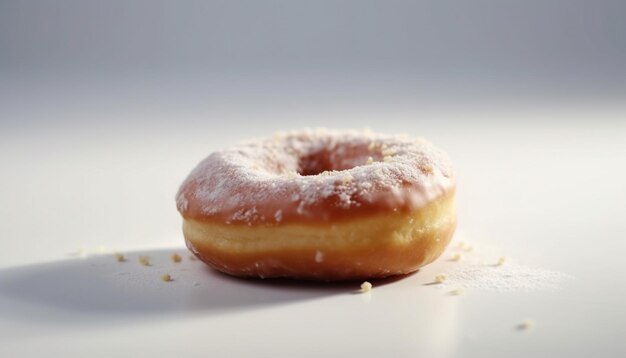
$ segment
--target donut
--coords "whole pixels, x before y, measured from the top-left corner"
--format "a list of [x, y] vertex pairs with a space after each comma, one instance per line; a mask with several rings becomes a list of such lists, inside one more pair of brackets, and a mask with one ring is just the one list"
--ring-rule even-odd
[[456, 225], [455, 196], [455, 177], [448, 155], [425, 140], [364, 131], [302, 130], [275, 134], [272, 138], [250, 140], [211, 154], [197, 165], [183, 182], [176, 196], [177, 208], [183, 219], [183, 232], [187, 247], [201, 260], [216, 270], [239, 277], [273, 278], [278, 277], [327, 281], [370, 279], [411, 273], [439, 257], [451, 239]]

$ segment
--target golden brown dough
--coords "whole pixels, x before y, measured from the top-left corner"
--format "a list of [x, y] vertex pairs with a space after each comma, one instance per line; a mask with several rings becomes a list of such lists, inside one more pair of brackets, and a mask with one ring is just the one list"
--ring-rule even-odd
[[326, 281], [376, 278], [413, 272], [439, 257], [452, 237], [456, 223], [454, 174], [447, 155], [425, 141], [361, 132], [304, 131], [282, 134], [270, 139], [245, 143], [211, 155], [196, 168], [182, 185], [177, 196], [177, 204], [183, 218], [183, 230], [187, 245], [196, 256], [217, 270], [236, 276], [251, 277], [285, 277]]

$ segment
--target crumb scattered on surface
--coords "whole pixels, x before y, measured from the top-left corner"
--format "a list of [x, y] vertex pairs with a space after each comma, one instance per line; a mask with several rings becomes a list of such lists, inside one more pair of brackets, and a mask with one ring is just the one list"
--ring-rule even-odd
[[445, 274], [442, 273], [435, 276], [435, 282], [437, 283], [441, 283], [445, 282], [448, 278], [446, 274]]
[[366, 281], [361, 284], [361, 292], [370, 292], [372, 288], [372, 284], [370, 282]]
[[370, 157], [372, 156], [368, 157], [366, 164], [369, 165], [373, 164], [374, 161], [372, 157]]
[[461, 288], [458, 288], [451, 291], [450, 290], [450, 295], [459, 296], [464, 294], [465, 292], [465, 290]]
[[171, 260], [175, 263], [180, 263], [182, 261], [182, 257], [178, 254], [177, 253], [173, 253], [171, 256]]
[[127, 261], [124, 255], [120, 253], [116, 253], [114, 254], [117, 262], [125, 262]]
[[534, 321], [529, 319], [525, 319], [527, 320], [524, 320], [516, 326], [516, 329], [519, 330], [527, 330], [533, 327], [534, 325]]
[[146, 266], [152, 266], [151, 262], [150, 261], [150, 257], [148, 256], [140, 256], [138, 259], [138, 261], [141, 265]]
[[161, 275], [161, 280], [165, 282], [169, 282], [173, 281], [173, 280], [170, 274], [165, 274]]
[[450, 262], [451, 261], [457, 262], [461, 260], [462, 256], [461, 254], [457, 253], [453, 254], [450, 258]]
[[[543, 290], [552, 290], [559, 287], [564, 281], [574, 279], [574, 277], [557, 271], [553, 271], [537, 267], [522, 265], [518, 264], [515, 260], [508, 256], [503, 255], [504, 251], [500, 248], [487, 245], [474, 240], [468, 240], [465, 235], [460, 234], [459, 238], [447, 252], [445, 258], [448, 267], [441, 270], [447, 273], [448, 278], [445, 285], [433, 285], [434, 287], [442, 289], [458, 287], [474, 291], [478, 290], [497, 291], [501, 292], [522, 291], [529, 292]], [[454, 253], [462, 254], [462, 262], [454, 262]], [[471, 245], [475, 248], [473, 253], [469, 254], [465, 250]]]
[[467, 242], [465, 241], [461, 241], [457, 244], [457, 248], [460, 250], [464, 251], [469, 252], [473, 250], [473, 246]]

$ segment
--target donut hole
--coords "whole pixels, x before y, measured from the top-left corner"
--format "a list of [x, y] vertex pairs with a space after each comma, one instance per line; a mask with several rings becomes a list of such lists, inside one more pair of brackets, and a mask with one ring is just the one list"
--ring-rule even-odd
[[381, 159], [379, 153], [371, 153], [367, 146], [363, 145], [357, 146], [338, 146], [329, 150], [325, 149], [312, 152], [298, 158], [298, 167], [297, 172], [303, 176], [311, 176], [318, 175], [325, 172], [332, 171], [337, 171], [348, 170], [359, 166], [366, 165], [370, 157], [377, 161]]
[[310, 153], [298, 159], [298, 173], [303, 176], [311, 176], [320, 174], [324, 172], [329, 171], [335, 170], [333, 163], [330, 160], [330, 156], [328, 152], [324, 151], [320, 151], [315, 153]]

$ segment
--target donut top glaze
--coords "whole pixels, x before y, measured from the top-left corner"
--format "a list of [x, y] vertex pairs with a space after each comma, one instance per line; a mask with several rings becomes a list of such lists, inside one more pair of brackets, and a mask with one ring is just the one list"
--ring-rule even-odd
[[407, 212], [420, 207], [454, 189], [455, 184], [452, 166], [446, 154], [423, 139], [412, 140], [406, 137], [378, 134], [367, 131], [304, 130], [276, 134], [271, 138], [248, 141], [210, 155], [193, 170], [181, 186], [176, 197], [177, 207], [184, 218], [230, 224], [275, 225], [291, 223], [310, 224], [355, 218], [386, 212]]

